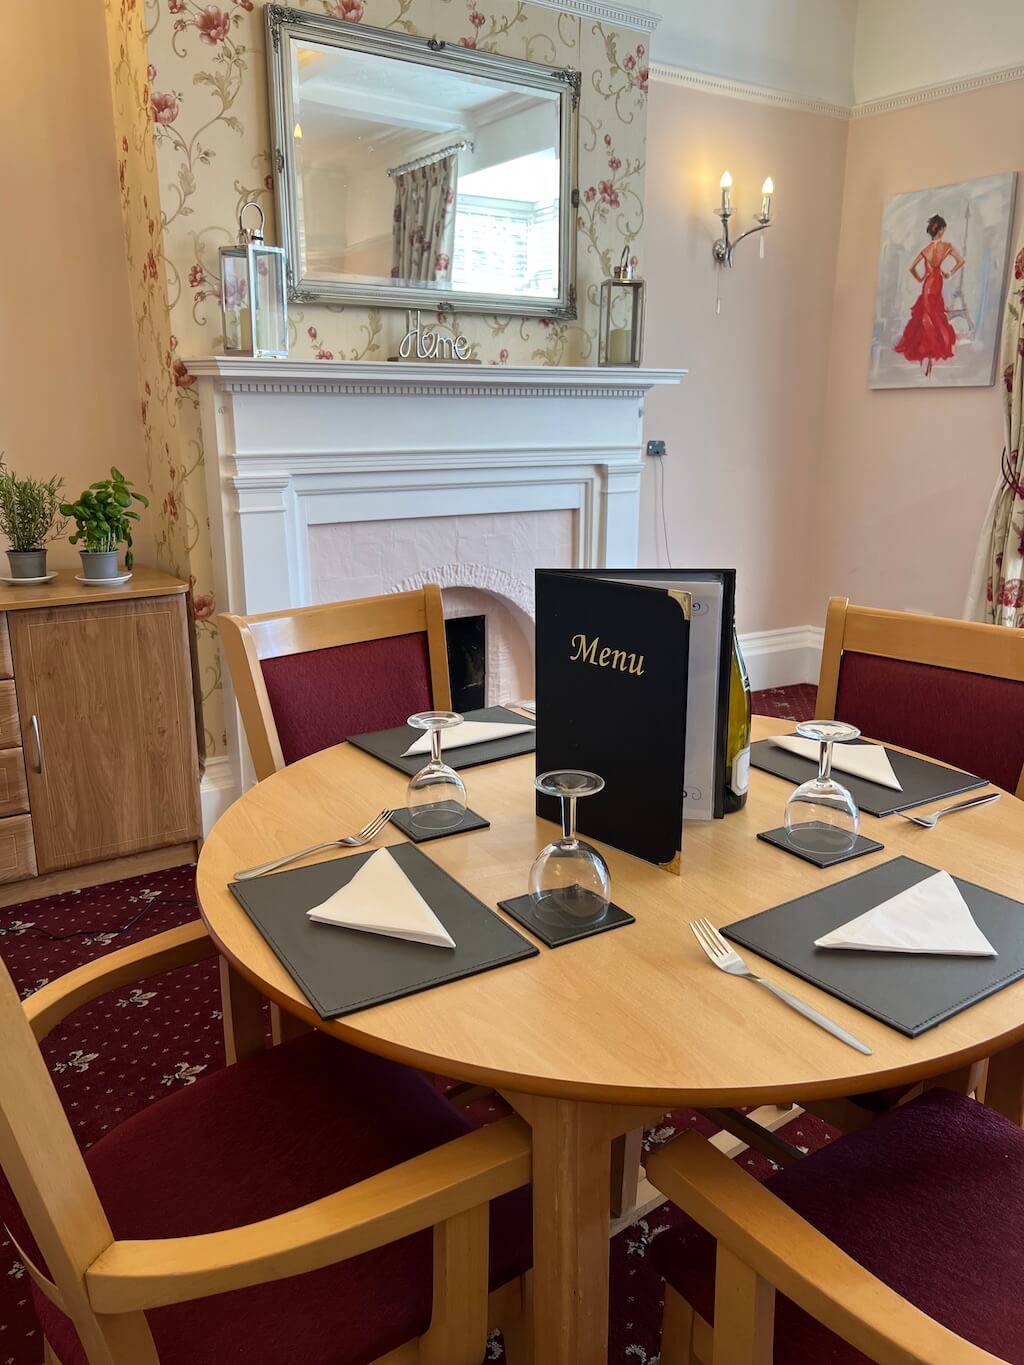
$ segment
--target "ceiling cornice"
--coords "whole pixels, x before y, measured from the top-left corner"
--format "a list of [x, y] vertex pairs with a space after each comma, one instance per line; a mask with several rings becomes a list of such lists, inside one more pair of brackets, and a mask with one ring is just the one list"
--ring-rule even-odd
[[1006, 82], [1024, 79], [1024, 64], [1019, 63], [951, 81], [942, 82], [851, 105], [833, 102], [662, 63], [654, 62], [650, 70], [652, 79], [722, 96], [845, 120], [855, 120], [887, 114], [927, 102], [958, 96]]
[[663, 63], [653, 62], [649, 72], [653, 79], [727, 97], [772, 105], [776, 107], [797, 110], [845, 120], [852, 114], [849, 106], [749, 83], [741, 82], [722, 77]]
[[1024, 78], [1024, 64], [1018, 63], [953, 80], [916, 88], [854, 105], [850, 116], [855, 119], [880, 115], [927, 102], [957, 96], [995, 85]]
[[531, 0], [534, 4], [627, 28], [648, 33], [652, 33], [660, 21], [660, 16], [647, 10], [621, 0]]

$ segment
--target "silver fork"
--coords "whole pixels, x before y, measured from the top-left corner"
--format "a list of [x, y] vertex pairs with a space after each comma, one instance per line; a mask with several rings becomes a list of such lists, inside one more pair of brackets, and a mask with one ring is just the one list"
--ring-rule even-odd
[[812, 1007], [788, 992], [753, 973], [742, 959], [709, 921], [702, 918], [691, 922], [690, 926], [700, 946], [713, 964], [720, 969], [732, 975], [745, 978], [761, 986], [799, 1013], [833, 1036], [865, 1055], [872, 1055], [872, 1049]]
[[254, 867], [235, 872], [235, 879], [241, 881], [258, 877], [298, 859], [328, 849], [338, 847], [358, 847], [370, 842], [389, 820], [393, 812], [388, 809], [383, 810], [354, 835], [320, 843]]
[[949, 805], [929, 815], [913, 815], [901, 811], [895, 812], [905, 819], [923, 828], [934, 828], [940, 818], [949, 813], [987, 804], [999, 799], [1000, 792], [992, 792]]

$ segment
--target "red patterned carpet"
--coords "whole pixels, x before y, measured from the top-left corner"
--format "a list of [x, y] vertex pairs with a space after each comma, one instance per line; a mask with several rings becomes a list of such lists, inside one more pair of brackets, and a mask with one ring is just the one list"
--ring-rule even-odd
[[[179, 1086], [192, 1085], [224, 1063], [216, 964], [202, 963], [112, 993], [76, 1013], [44, 1043], [44, 1054], [81, 1147], [87, 1148], [118, 1122]], [[196, 917], [193, 869], [183, 867], [0, 910], [0, 952], [22, 997], [88, 960]], [[670, 1226], [687, 1221], [668, 1205], [662, 1205], [613, 1240], [609, 1361], [616, 1365], [657, 1365], [660, 1338], [661, 1282], [645, 1261], [652, 1241]], [[0, 1231], [0, 1365], [40, 1365], [42, 1344], [30, 1299], [26, 1274], [6, 1236]], [[755, 711], [799, 720], [813, 714], [813, 687], [754, 694]], [[681, 1130], [693, 1126], [710, 1135], [715, 1127], [690, 1110], [669, 1114], [647, 1134], [647, 1146], [662, 1143]], [[830, 1132], [819, 1121], [804, 1117], [782, 1131], [791, 1143], [815, 1150], [829, 1140]], [[769, 1161], [749, 1152], [737, 1159], [762, 1180], [771, 1170]], [[486, 1103], [478, 1106], [474, 1118], [487, 1123], [498, 1109]], [[501, 1359], [501, 1344], [493, 1341], [487, 1359]], [[198, 1359], [192, 1365], [222, 1365]]]

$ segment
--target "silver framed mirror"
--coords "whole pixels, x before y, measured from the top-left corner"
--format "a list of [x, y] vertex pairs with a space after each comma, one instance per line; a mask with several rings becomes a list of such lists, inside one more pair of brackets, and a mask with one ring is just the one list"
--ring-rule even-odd
[[313, 14], [278, 5], [266, 6], [276, 208], [281, 238], [287, 254], [289, 297], [300, 302], [348, 303], [439, 312], [495, 313], [571, 319], [577, 316], [575, 278], [579, 73]]

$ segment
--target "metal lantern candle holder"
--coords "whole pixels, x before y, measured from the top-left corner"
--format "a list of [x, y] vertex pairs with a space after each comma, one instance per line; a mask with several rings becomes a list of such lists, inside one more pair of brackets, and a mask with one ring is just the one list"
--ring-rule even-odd
[[[285, 253], [283, 248], [264, 243], [264, 213], [259, 204], [251, 201], [243, 205], [239, 215], [239, 229], [237, 245], [220, 249], [221, 303], [224, 353], [230, 355], [258, 357], [288, 355], [288, 335]], [[259, 216], [258, 227], [246, 228], [244, 221], [247, 210], [254, 210]]]
[[629, 259], [628, 246], [624, 249], [620, 264], [614, 268], [612, 277], [603, 281], [600, 294], [600, 310], [598, 363], [604, 366], [639, 366], [641, 362], [644, 318], [645, 282], [635, 274], [635, 265]]

